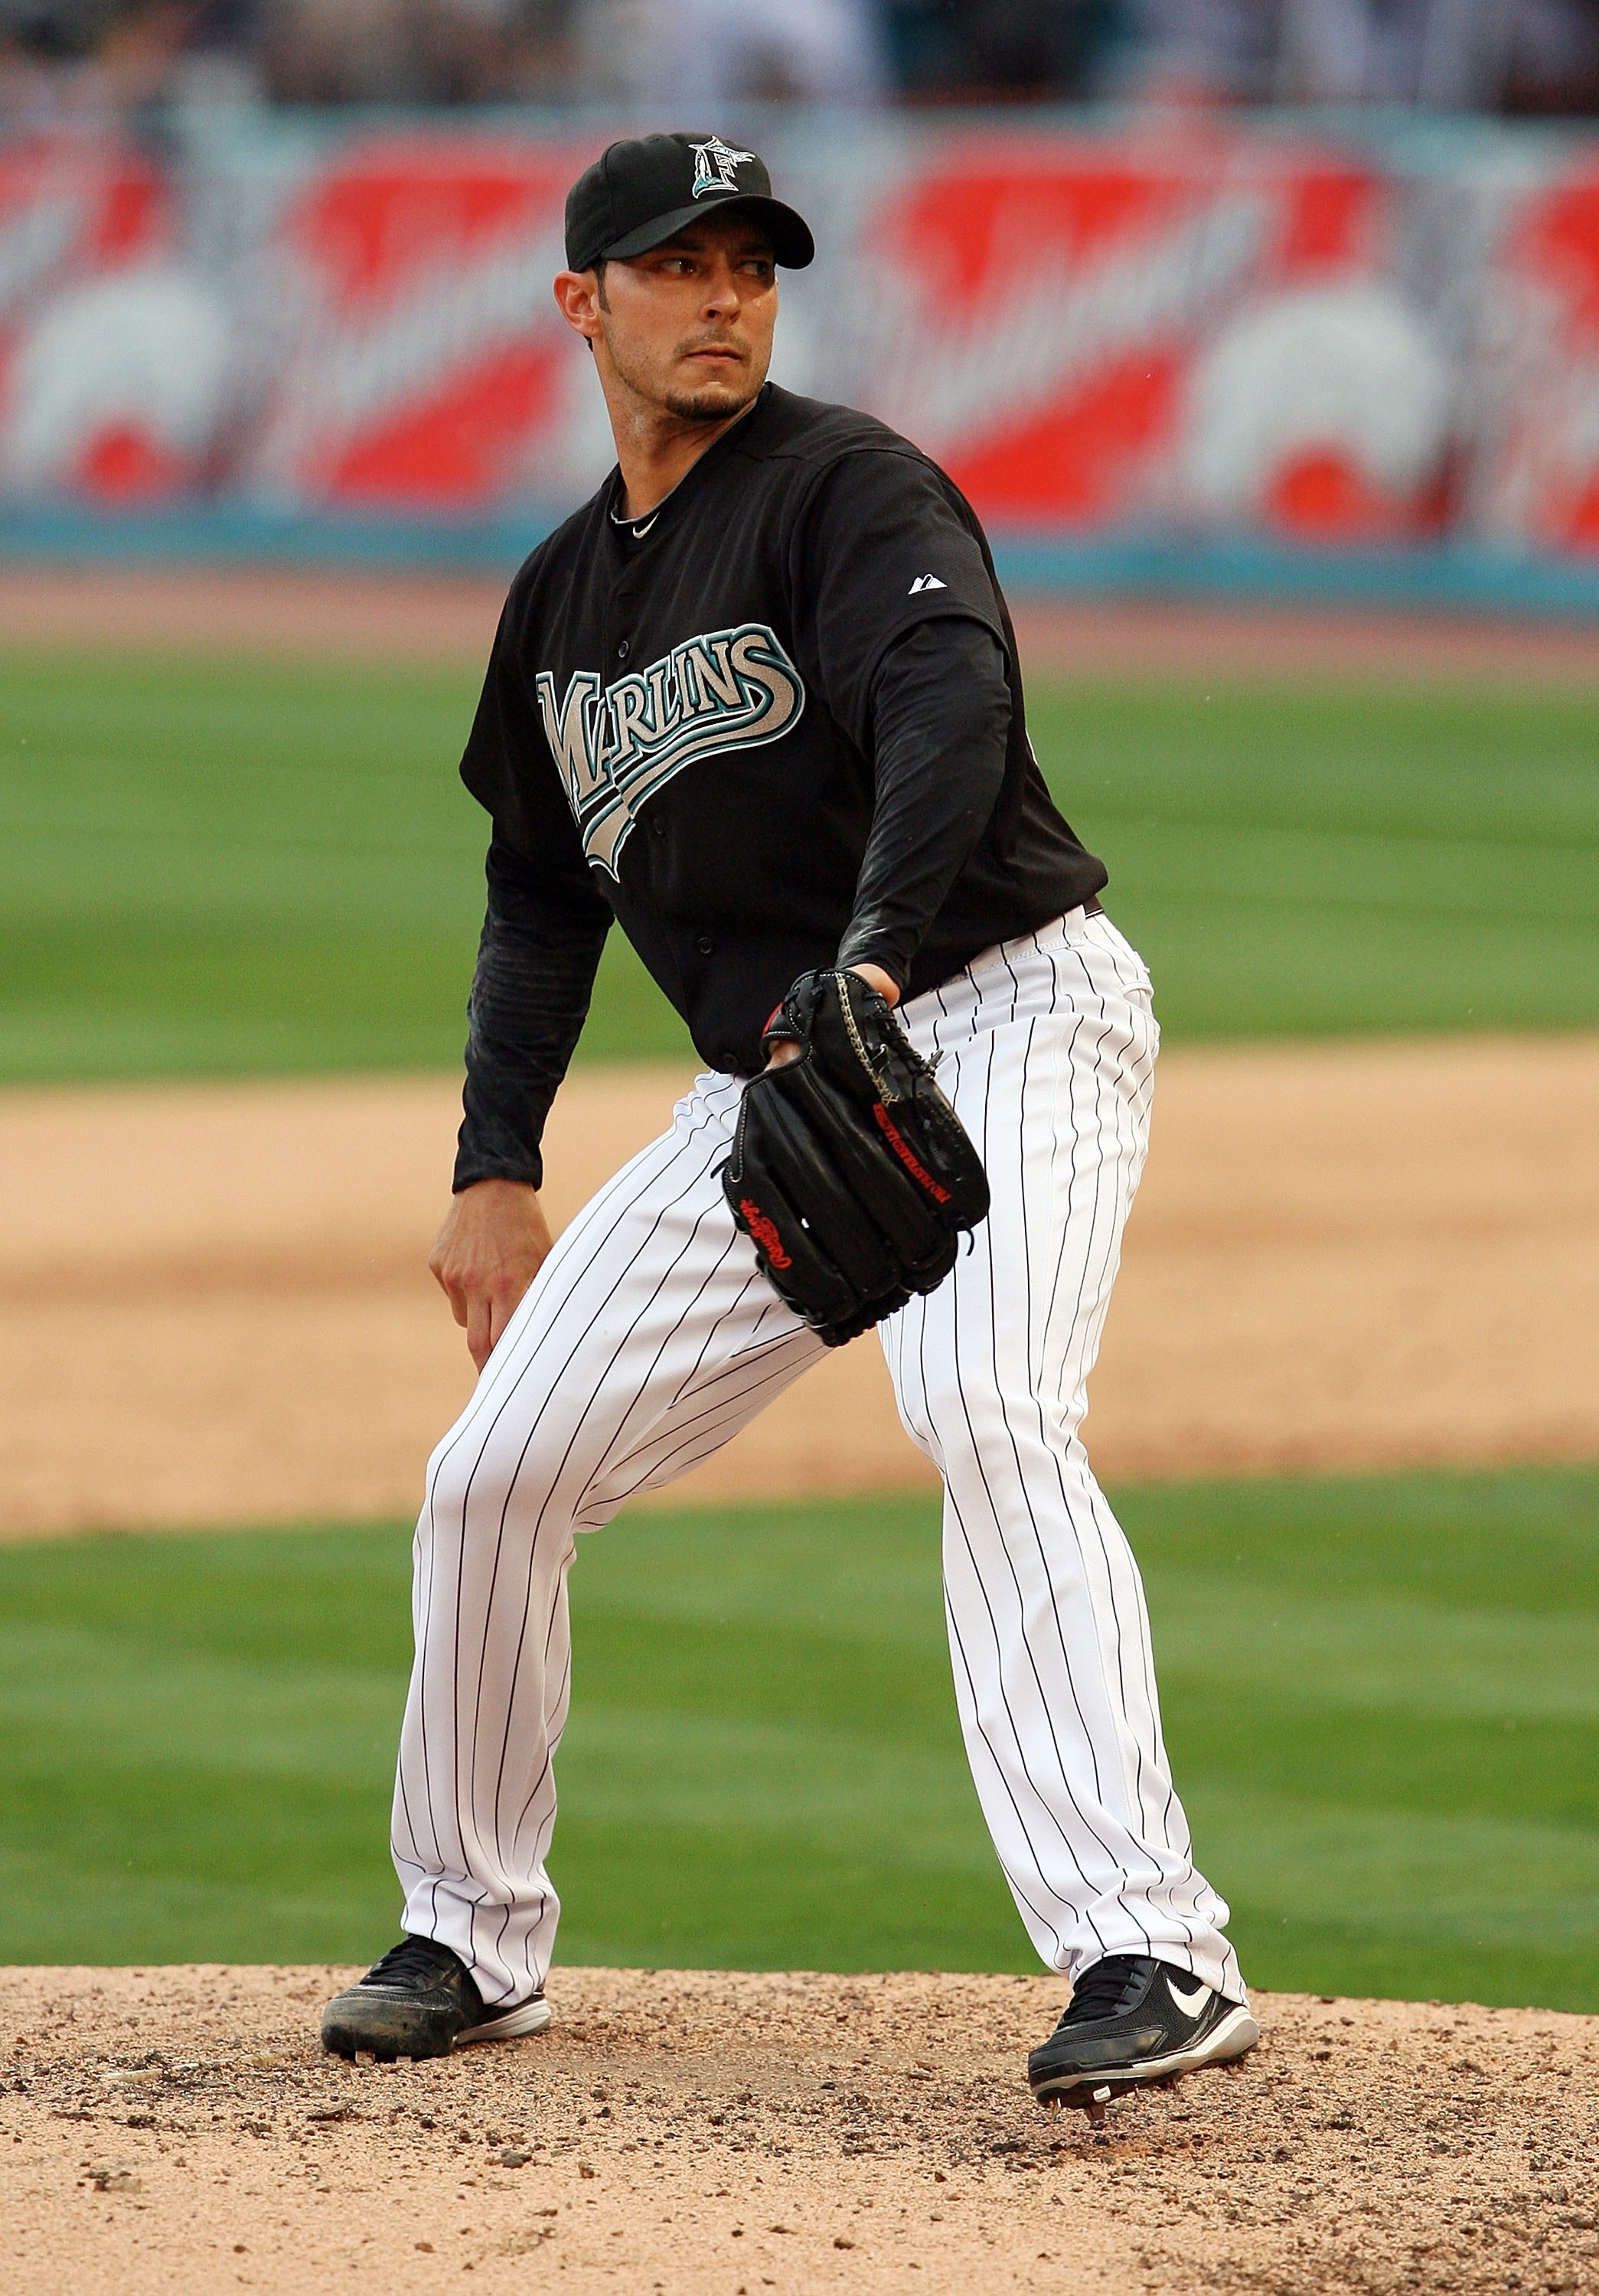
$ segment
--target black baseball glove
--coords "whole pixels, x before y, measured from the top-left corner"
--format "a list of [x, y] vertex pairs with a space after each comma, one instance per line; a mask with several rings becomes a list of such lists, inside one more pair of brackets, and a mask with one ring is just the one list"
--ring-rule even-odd
[[953, 1267], [960, 1236], [987, 1216], [990, 1197], [981, 1161], [952, 1107], [934, 1081], [931, 1065], [914, 1050], [882, 996], [853, 972], [833, 970], [802, 974], [767, 1024], [763, 1047], [795, 1043], [800, 1055], [755, 1078], [744, 1089], [732, 1156], [722, 1170], [723, 1186], [738, 1226], [753, 1240], [761, 1268], [780, 1295], [832, 1347], [851, 1340], [906, 1304], [912, 1294], [932, 1292]]

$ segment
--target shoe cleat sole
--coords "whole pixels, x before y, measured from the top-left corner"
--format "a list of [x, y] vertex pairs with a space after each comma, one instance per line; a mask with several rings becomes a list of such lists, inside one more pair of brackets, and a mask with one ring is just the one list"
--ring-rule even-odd
[[499, 2015], [483, 2018], [476, 2024], [451, 2034], [439, 2020], [430, 2031], [408, 2003], [373, 1998], [371, 1988], [352, 1988], [353, 2000], [340, 1997], [329, 2005], [322, 2021], [321, 2038], [324, 2051], [351, 2063], [365, 2056], [384, 2066], [404, 2060], [419, 2062], [449, 2054], [455, 2049], [469, 2046], [520, 2039], [543, 2031], [552, 2021], [551, 2007], [542, 1996], [535, 1997]]
[[414, 2005], [403, 1999], [375, 1995], [373, 1989], [356, 1988], [329, 2004], [322, 2021], [320, 2037], [324, 2051], [351, 2062], [358, 2055], [370, 2055], [377, 2062], [391, 2063], [402, 2056], [416, 2061], [448, 2054], [452, 2042], [448, 2019], [419, 2015]]
[[464, 2030], [455, 2037], [455, 2046], [458, 2048], [485, 2043], [525, 2038], [545, 2031], [551, 2023], [553, 2013], [549, 2004], [540, 1994], [498, 2016], [488, 2018], [475, 2026]]
[[1047, 2075], [1030, 2084], [1035, 2099], [1044, 2103], [1073, 2106], [1102, 2120], [1107, 2104], [1131, 2090], [1170, 2085], [1185, 2075], [1209, 2066], [1236, 2062], [1258, 2043], [1260, 2030], [1250, 2011], [1241, 2004], [1194, 2044], [1137, 2065], [1121, 2067], [1109, 2072], [1102, 2070]]

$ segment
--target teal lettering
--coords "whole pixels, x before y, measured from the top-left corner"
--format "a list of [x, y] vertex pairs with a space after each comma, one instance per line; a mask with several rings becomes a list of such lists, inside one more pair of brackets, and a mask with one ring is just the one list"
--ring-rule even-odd
[[616, 731], [609, 761], [619, 764], [626, 762], [632, 753], [636, 735], [640, 746], [646, 745], [653, 730], [649, 722], [649, 693], [643, 680], [634, 676], [619, 682], [611, 690], [609, 698]]
[[729, 644], [726, 636], [693, 640], [682, 650], [685, 662], [691, 665], [700, 693], [701, 708], [719, 702], [729, 709], [740, 708], [743, 699], [737, 677], [728, 667]]
[[596, 673], [577, 672], [570, 681], [564, 703], [557, 709], [554, 679], [549, 672], [537, 673], [537, 688], [546, 739], [572, 796], [574, 810], [604, 784], [591, 754], [591, 706], [600, 690], [600, 681]]
[[559, 702], [552, 673], [537, 673], [537, 690], [545, 733], [566, 787], [588, 858], [615, 880], [623, 847], [644, 800], [677, 773], [703, 759], [775, 740], [802, 714], [806, 696], [800, 677], [771, 629], [747, 625], [690, 638], [656, 662], [619, 680], [606, 693], [596, 672], [576, 672]]

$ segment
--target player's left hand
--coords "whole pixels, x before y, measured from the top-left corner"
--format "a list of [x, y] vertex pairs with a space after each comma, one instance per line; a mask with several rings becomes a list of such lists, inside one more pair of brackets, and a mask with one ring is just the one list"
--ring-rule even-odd
[[[892, 1010], [900, 1000], [900, 989], [882, 968], [865, 963], [848, 969], [879, 992]], [[767, 1064], [768, 1069], [779, 1067], [800, 1056], [802, 1047], [791, 1042], [781, 1042], [774, 1046]]]
[[492, 1177], [478, 1182], [455, 1195], [429, 1259], [429, 1268], [448, 1299], [456, 1321], [466, 1330], [469, 1351], [480, 1373], [551, 1248], [553, 1240], [537, 1191], [531, 1185]]

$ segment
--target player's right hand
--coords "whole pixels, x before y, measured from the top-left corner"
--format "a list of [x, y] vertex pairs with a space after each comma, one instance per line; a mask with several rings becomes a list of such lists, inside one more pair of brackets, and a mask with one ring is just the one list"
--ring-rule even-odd
[[553, 1239], [536, 1189], [523, 1183], [487, 1178], [456, 1193], [430, 1254], [429, 1267], [448, 1299], [456, 1322], [464, 1328], [473, 1363], [480, 1372], [552, 1246]]

